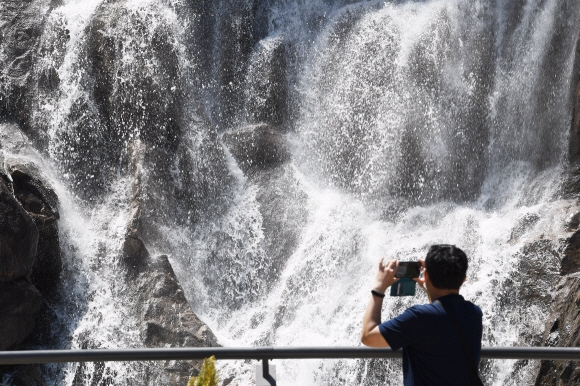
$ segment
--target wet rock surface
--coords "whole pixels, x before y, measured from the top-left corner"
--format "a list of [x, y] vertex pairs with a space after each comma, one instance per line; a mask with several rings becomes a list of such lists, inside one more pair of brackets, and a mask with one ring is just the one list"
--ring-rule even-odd
[[290, 154], [288, 150], [284, 135], [277, 129], [270, 125], [266, 124], [259, 124], [255, 125], [250, 125], [231, 132], [224, 133], [223, 137], [224, 141], [230, 150], [238, 165], [245, 173], [250, 173], [257, 169], [262, 169], [279, 166], [290, 159]]
[[13, 182], [15, 196], [32, 218], [38, 231], [38, 245], [31, 273], [31, 281], [45, 297], [55, 297], [63, 267], [59, 238], [59, 231], [57, 221], [60, 217], [58, 209], [59, 202], [56, 194], [47, 180], [36, 166], [30, 163], [26, 164], [15, 162], [7, 164], [7, 167]]
[[0, 350], [4, 350], [12, 348], [26, 339], [35, 329], [37, 317], [42, 305], [42, 297], [39, 291], [31, 283], [24, 279], [19, 279], [14, 281], [0, 283]]
[[[580, 161], [580, 37], [579, 35], [576, 44], [575, 59], [572, 76], [572, 81], [571, 83], [573, 91], [572, 93], [574, 105], [570, 139], [569, 142], [569, 157], [572, 162], [578, 164]], [[576, 171], [573, 181], [568, 188], [568, 193], [574, 194], [574, 193], [578, 194], [580, 191], [580, 186], [578, 183], [578, 174]]]
[[38, 231], [31, 216], [22, 206], [14, 196], [12, 190], [12, 185], [6, 175], [0, 175], [0, 281], [10, 281], [24, 277], [30, 274], [36, 253], [38, 240]]
[[[134, 308], [140, 328], [140, 335], [144, 345], [151, 348], [174, 347], [211, 347], [218, 346], [216, 338], [209, 328], [195, 315], [186, 299], [182, 288], [178, 281], [166, 255], [149, 258], [146, 265], [142, 265], [140, 271], [136, 277], [127, 281], [130, 288], [130, 297], [134, 302]], [[192, 375], [197, 375], [201, 365], [201, 361], [166, 361], [160, 362], [168, 381], [172, 384], [186, 384]]]
[[[552, 297], [551, 301], [545, 303], [545, 307], [549, 309], [550, 313], [545, 324], [545, 329], [541, 338], [535, 345], [554, 347], [578, 347], [580, 342], [580, 249], [579, 212], [571, 215], [565, 225], [567, 231], [574, 232], [570, 237], [561, 240], [558, 255], [562, 257], [560, 268], [560, 278], [544, 291], [547, 297]], [[541, 361], [535, 381], [535, 385], [574, 385], [580, 383], [580, 367], [576, 361]]]
[[[166, 255], [151, 256], [144, 244], [135, 234], [129, 233], [125, 240], [120, 264], [120, 268], [125, 271], [123, 287], [123, 297], [117, 301], [128, 303], [138, 330], [140, 343], [138, 347], [160, 348], [177, 347], [211, 347], [218, 346], [217, 339], [208, 326], [197, 317], [189, 304]], [[127, 380], [127, 385], [155, 384], [170, 385], [186, 385], [192, 375], [198, 375], [202, 361], [156, 361], [143, 368], [139, 380]], [[85, 385], [87, 381], [99, 386], [116, 384], [114, 370], [100, 362], [93, 365], [81, 364], [76, 368], [73, 382], [74, 386]], [[80, 338], [82, 349], [93, 349], [100, 348], [87, 333], [86, 334]]]
[[0, 117], [8, 117], [22, 123], [27, 122], [27, 96], [29, 83], [36, 57], [36, 52], [44, 26], [46, 12], [58, 2], [51, 0], [3, 0], [0, 6], [0, 28], [2, 28], [2, 37], [0, 41], [0, 86]]
[[260, 41], [250, 59], [250, 64], [248, 70], [245, 109], [248, 122], [261, 122], [277, 126], [283, 125], [286, 119], [287, 111], [287, 96], [288, 92], [286, 78], [285, 44], [282, 37], [274, 38]]
[[47, 385], [44, 379], [41, 365], [17, 365], [15, 366], [3, 366], [0, 370], [0, 380], [4, 374], [6, 374], [6, 378], [11, 386], [43, 386]]
[[[542, 346], [561, 347], [578, 347], [580, 343], [580, 277], [578, 273], [574, 273], [563, 277], [556, 288], [557, 293], [552, 306], [552, 312], [546, 324], [546, 329], [542, 338]], [[574, 385], [580, 383], [580, 367], [576, 361], [542, 361], [537, 375], [535, 384], [538, 386], [543, 385]]]
[[[12, 349], [47, 348], [51, 345], [50, 338], [55, 320], [48, 304], [58, 297], [57, 289], [60, 283], [62, 270], [62, 262], [57, 221], [59, 217], [57, 196], [46, 178], [33, 162], [23, 162], [17, 158], [6, 157], [0, 152], [0, 163], [4, 171], [0, 176], [0, 223], [7, 221], [0, 229], [0, 266], [12, 268], [8, 271], [4, 270], [0, 286], [0, 350]], [[3, 366], [0, 370], [0, 378], [8, 379], [11, 385], [44, 385], [43, 368], [39, 365], [27, 365], [25, 366]], [[19, 143], [17, 135], [6, 141], [4, 136], [0, 135], [0, 148], [17, 148]], [[14, 128], [8, 131], [13, 134], [18, 131]]]
[[209, 347], [218, 345], [215, 337], [207, 327], [193, 312], [175, 275], [166, 255], [161, 255], [151, 259], [146, 271], [140, 273], [135, 282], [136, 295], [135, 300], [135, 309], [143, 324], [142, 337], [146, 347]]
[[562, 260], [561, 269], [561, 274], [564, 275], [571, 274], [580, 271], [580, 231], [576, 231], [571, 237], [564, 251], [564, 256]]

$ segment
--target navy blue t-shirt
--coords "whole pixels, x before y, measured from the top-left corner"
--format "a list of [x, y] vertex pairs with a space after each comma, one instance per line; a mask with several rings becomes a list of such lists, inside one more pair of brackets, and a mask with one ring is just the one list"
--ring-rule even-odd
[[[469, 365], [460, 338], [451, 318], [446, 313], [441, 304], [432, 303], [410, 307], [400, 315], [379, 325], [380, 332], [393, 350], [403, 349], [403, 370], [405, 386], [435, 385], [449, 386], [454, 385], [470, 385], [470, 374]], [[452, 294], [437, 299], [451, 309], [459, 321], [477, 369], [480, 359], [482, 331], [482, 313], [480, 308], [472, 303], [464, 300], [461, 295]]]

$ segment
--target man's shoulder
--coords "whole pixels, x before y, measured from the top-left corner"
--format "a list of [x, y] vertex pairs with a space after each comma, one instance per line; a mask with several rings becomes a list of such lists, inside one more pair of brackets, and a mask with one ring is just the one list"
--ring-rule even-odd
[[[446, 315], [446, 312], [442, 304], [440, 304], [439, 299], [432, 303], [416, 305], [408, 308], [404, 313], [409, 313], [416, 316], [427, 315]], [[463, 297], [458, 297], [460, 298], [452, 300], [460, 302], [455, 305], [460, 306], [460, 308], [462, 313], [466, 313], [481, 318], [483, 314], [481, 308], [475, 304], [469, 301], [463, 299]]]
[[430, 303], [426, 304], [421, 304], [412, 306], [408, 308], [405, 312], [408, 312], [415, 315], [427, 315], [440, 314], [442, 313], [442, 309], [438, 307], [434, 304], [433, 303]]

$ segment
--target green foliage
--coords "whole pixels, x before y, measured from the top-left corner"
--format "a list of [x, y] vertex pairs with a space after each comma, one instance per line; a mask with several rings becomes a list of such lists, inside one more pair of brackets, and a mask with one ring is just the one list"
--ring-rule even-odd
[[211, 357], [204, 359], [199, 375], [190, 379], [187, 386], [218, 386], [219, 377], [215, 367], [216, 363], [216, 359], [215, 356], [211, 356]]

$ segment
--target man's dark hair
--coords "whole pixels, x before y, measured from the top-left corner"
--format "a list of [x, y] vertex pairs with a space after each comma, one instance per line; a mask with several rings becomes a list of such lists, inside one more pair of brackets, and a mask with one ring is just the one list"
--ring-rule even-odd
[[428, 273], [430, 280], [434, 287], [441, 289], [459, 289], [462, 284], [465, 277], [468, 266], [468, 260], [466, 254], [459, 248], [453, 245], [440, 244], [431, 246], [427, 254], [425, 261], [425, 267]]

